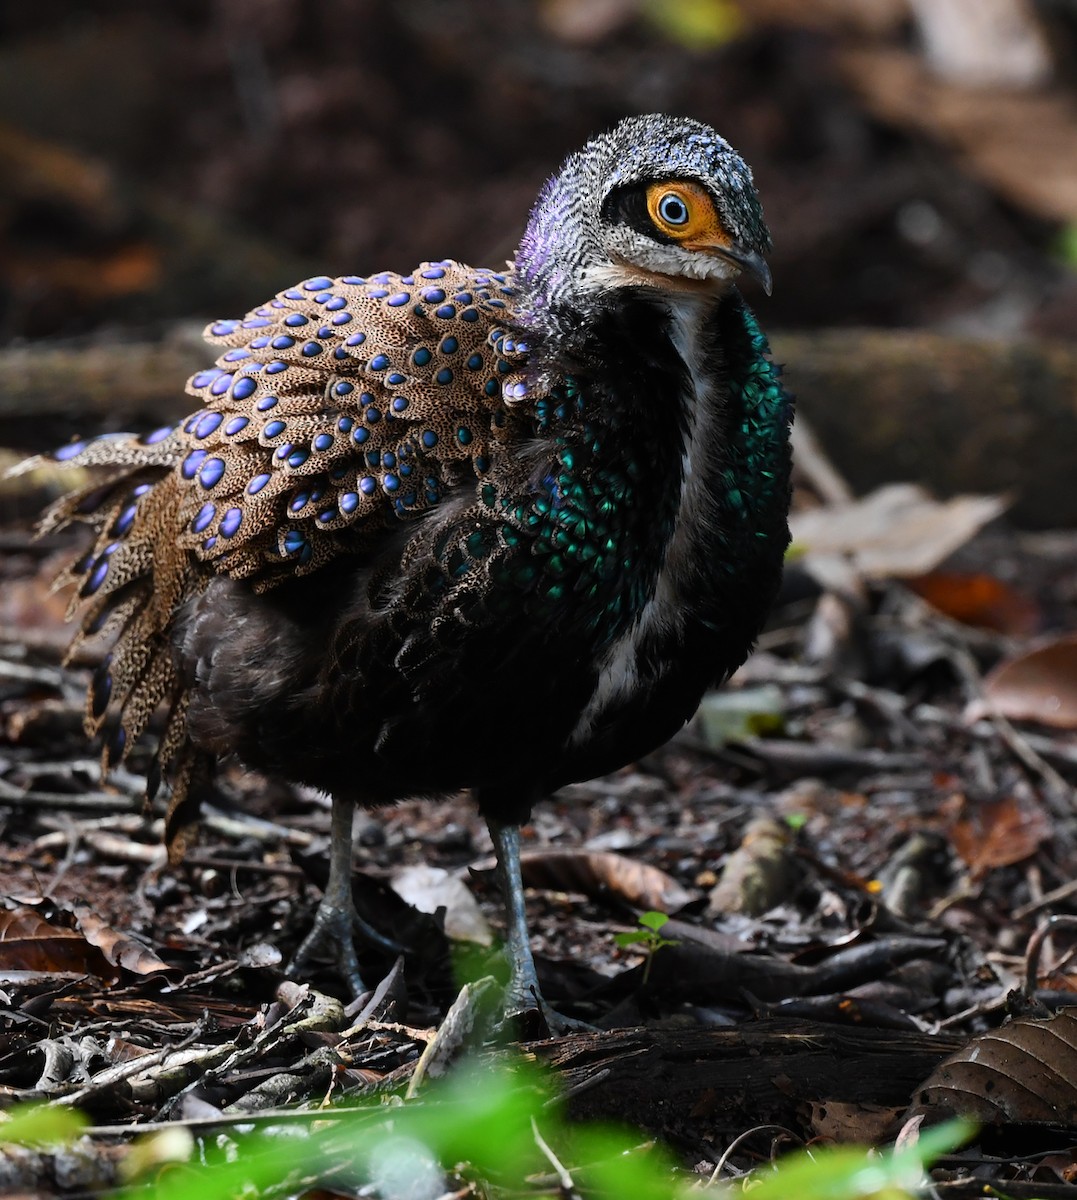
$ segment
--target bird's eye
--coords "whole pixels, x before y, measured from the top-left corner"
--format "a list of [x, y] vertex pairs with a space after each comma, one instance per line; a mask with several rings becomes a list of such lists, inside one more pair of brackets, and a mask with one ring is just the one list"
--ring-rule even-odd
[[666, 193], [659, 201], [657, 206], [659, 215], [667, 225], [680, 226], [685, 224], [689, 219], [689, 212], [687, 206], [680, 196], [673, 193]]
[[722, 236], [722, 226], [712, 196], [701, 184], [686, 180], [667, 180], [651, 184], [646, 191], [647, 210], [651, 221], [658, 232], [683, 244], [701, 237], [712, 239]]

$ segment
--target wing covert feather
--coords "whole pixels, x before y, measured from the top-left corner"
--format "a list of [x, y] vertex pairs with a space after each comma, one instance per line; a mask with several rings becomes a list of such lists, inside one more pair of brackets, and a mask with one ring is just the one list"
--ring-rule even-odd
[[186, 390], [204, 406], [164, 438], [183, 441], [176, 520], [179, 545], [220, 572], [267, 587], [284, 577], [311, 572], [340, 553], [354, 551], [389, 523], [419, 515], [439, 502], [447, 485], [488, 470], [491, 448], [507, 424], [503, 390], [527, 356], [506, 331], [513, 291], [510, 276], [445, 262], [423, 264], [410, 275], [317, 277], [287, 290], [240, 321], [219, 321], [207, 328], [206, 340], [225, 348], [214, 368], [194, 375]]

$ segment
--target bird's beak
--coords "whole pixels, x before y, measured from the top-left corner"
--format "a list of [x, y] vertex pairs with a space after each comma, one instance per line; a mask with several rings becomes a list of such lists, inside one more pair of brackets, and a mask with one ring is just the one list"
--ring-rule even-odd
[[723, 234], [702, 237], [683, 243], [686, 248], [702, 252], [725, 260], [741, 271], [755, 278], [762, 286], [767, 295], [771, 296], [772, 286], [772, 278], [768, 264], [758, 252], [744, 248], [729, 239]]
[[706, 248], [708, 252], [729, 262], [743, 272], [755, 278], [762, 286], [767, 296], [772, 294], [772, 278], [769, 266], [757, 251], [743, 249], [735, 244], [723, 244], [713, 243]]

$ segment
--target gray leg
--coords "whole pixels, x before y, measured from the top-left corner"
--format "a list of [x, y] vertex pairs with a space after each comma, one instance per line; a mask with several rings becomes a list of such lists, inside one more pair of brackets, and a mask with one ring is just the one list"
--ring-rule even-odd
[[356, 997], [366, 990], [360, 972], [353, 937], [353, 923], [360, 922], [353, 908], [351, 885], [352, 861], [352, 833], [355, 804], [353, 799], [334, 796], [332, 800], [329, 879], [310, 932], [299, 948], [288, 969], [288, 975], [301, 976], [309, 970], [313, 959], [319, 957], [319, 951], [328, 950], [333, 953], [339, 974]]
[[498, 876], [505, 903], [507, 924], [507, 944], [511, 973], [506, 998], [506, 1015], [510, 1017], [523, 1012], [541, 1010], [543, 1005], [529, 939], [520, 864], [520, 831], [518, 825], [501, 825], [490, 819], [486, 819], [497, 857]]
[[575, 1031], [590, 1031], [592, 1027], [581, 1021], [567, 1017], [548, 1006], [540, 993], [528, 930], [520, 862], [520, 827], [514, 824], [502, 825], [487, 817], [487, 823], [497, 855], [498, 875], [505, 902], [507, 927], [507, 950], [510, 961], [510, 978], [505, 998], [504, 1018], [518, 1027], [525, 1039], [565, 1034]]

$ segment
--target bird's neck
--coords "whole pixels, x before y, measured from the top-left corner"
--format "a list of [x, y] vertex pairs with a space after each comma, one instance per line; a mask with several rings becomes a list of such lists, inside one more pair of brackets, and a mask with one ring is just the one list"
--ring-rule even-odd
[[752, 314], [733, 290], [708, 307], [682, 298], [671, 301], [670, 337], [686, 367], [687, 380], [681, 394], [685, 430], [678, 520], [667, 549], [666, 564], [680, 603], [708, 626], [749, 630], [753, 640], [778, 582], [788, 536], [790, 402], [780, 385], [780, 369], [769, 360], [769, 347]]
[[613, 637], [622, 623], [635, 620], [650, 607], [665, 622], [674, 608], [712, 624], [739, 608], [738, 594], [746, 592], [735, 572], [756, 571], [757, 562], [780, 563], [787, 539], [783, 515], [788, 493], [788, 407], [759, 329], [738, 295], [664, 297], [632, 291], [576, 324], [571, 337], [548, 349], [569, 378], [539, 410], [539, 434], [552, 435], [558, 448], [557, 495], [564, 495], [566, 482], [602, 492], [598, 503], [609, 514], [617, 581], [604, 587], [621, 620], [604, 626]]

